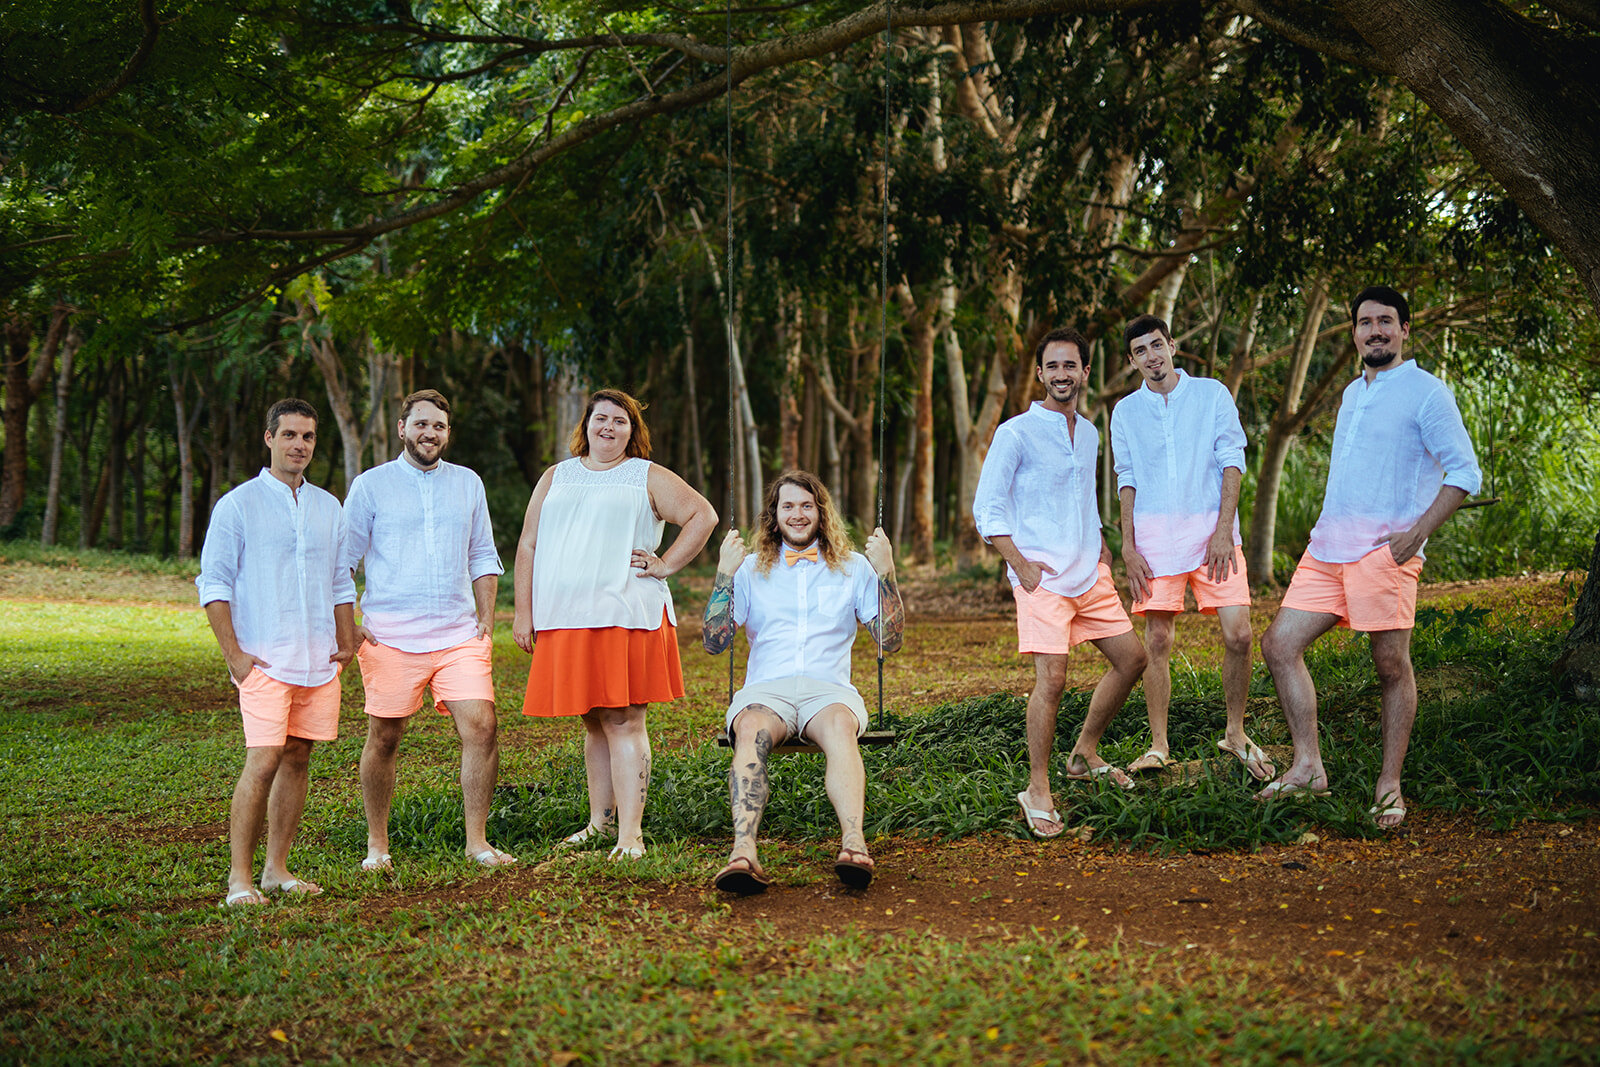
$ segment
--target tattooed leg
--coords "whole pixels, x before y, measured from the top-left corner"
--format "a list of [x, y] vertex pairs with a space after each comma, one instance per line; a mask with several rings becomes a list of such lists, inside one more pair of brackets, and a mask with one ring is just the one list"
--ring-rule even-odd
[[599, 709], [610, 755], [610, 777], [616, 805], [618, 830], [617, 845], [621, 849], [643, 848], [642, 819], [647, 796], [651, 762], [651, 748], [647, 731], [644, 705], [634, 705], [623, 708]]
[[729, 776], [730, 801], [734, 826], [734, 840], [729, 860], [742, 856], [753, 861], [757, 860], [757, 842], [760, 822], [770, 795], [768, 763], [772, 748], [787, 736], [787, 728], [782, 720], [767, 706], [756, 704], [745, 707], [734, 721], [734, 747]]

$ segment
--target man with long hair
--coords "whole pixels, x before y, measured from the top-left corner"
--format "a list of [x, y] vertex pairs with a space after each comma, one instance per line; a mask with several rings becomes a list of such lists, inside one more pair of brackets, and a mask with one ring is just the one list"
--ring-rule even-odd
[[744, 626], [750, 646], [745, 683], [732, 699], [725, 718], [734, 750], [729, 779], [735, 834], [729, 862], [714, 878], [717, 889], [743, 896], [763, 892], [771, 882], [757, 856], [757, 832], [769, 796], [768, 759], [773, 748], [792, 736], [816, 744], [826, 758], [826, 788], [841, 825], [841, 847], [834, 870], [848, 888], [868, 887], [875, 871], [863, 830], [865, 774], [857, 742], [869, 722], [861, 696], [850, 682], [850, 652], [859, 619], [886, 653], [901, 648], [905, 611], [895, 582], [892, 545], [879, 527], [858, 554], [825, 485], [811, 473], [789, 470], [769, 485], [749, 554], [737, 530], [730, 530], [721, 548], [715, 584], [704, 617], [703, 646], [713, 656], [729, 649], [736, 628]]

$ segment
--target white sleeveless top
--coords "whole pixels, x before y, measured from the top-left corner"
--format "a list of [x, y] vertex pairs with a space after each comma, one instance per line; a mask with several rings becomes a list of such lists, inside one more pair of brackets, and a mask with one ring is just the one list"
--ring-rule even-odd
[[533, 624], [535, 631], [611, 627], [657, 630], [664, 614], [675, 627], [676, 619], [668, 587], [663, 579], [642, 576], [631, 564], [631, 552], [638, 547], [654, 552], [660, 543], [665, 523], [655, 515], [646, 486], [651, 462], [635, 457], [605, 471], [590, 470], [577, 456], [557, 464], [540, 513], [532, 574]]

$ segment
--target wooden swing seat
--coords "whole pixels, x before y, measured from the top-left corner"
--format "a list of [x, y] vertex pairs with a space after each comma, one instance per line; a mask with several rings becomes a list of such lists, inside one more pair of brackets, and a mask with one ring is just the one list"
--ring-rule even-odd
[[[858, 745], [864, 747], [884, 747], [893, 746], [896, 742], [896, 732], [888, 729], [874, 729], [866, 732], [858, 738]], [[772, 748], [772, 754], [820, 753], [821, 749], [814, 744], [798, 739], [790, 739]], [[732, 740], [725, 729], [718, 732], [716, 742], [720, 748], [732, 748]]]

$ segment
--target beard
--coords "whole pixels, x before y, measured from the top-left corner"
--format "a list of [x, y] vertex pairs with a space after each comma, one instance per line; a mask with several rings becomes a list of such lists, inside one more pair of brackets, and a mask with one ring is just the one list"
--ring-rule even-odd
[[403, 439], [403, 449], [419, 465], [425, 465], [438, 462], [442, 457], [444, 447], [439, 447], [432, 460], [425, 459], [419, 452], [417, 444], [409, 439]]
[[819, 539], [820, 527], [820, 522], [811, 526], [802, 539], [796, 539], [798, 535], [787, 526], [779, 526], [780, 538], [785, 545], [797, 549], [801, 549]]
[[1387, 366], [1398, 357], [1398, 352], [1391, 349], [1370, 349], [1362, 354], [1362, 361], [1365, 366], [1372, 368], [1381, 368]]

